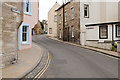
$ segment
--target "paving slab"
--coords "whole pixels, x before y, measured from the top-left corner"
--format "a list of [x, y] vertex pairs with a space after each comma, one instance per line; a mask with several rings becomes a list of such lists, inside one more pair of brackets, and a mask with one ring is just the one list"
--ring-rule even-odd
[[118, 58], [120, 58], [119, 54], [120, 55], [118, 52], [117, 52], [106, 50], [92, 47], [88, 46], [83, 46], [69, 42], [63, 41], [53, 37], [48, 37], [51, 39], [56, 40], [60, 42], [62, 42], [75, 46], [84, 48], [92, 50], [103, 53], [110, 56]]
[[33, 41], [32, 46], [32, 47], [28, 49], [24, 50], [18, 51], [19, 59], [17, 63], [10, 65], [2, 69], [2, 78], [20, 78], [24, 76], [25, 75], [30, 71], [36, 66], [37, 66], [37, 65], [41, 59], [42, 55], [43, 55], [42, 50], [42, 48], [35, 43]]

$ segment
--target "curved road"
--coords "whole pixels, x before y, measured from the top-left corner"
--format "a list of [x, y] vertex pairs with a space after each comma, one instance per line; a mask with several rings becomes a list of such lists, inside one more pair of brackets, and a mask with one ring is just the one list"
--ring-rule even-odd
[[51, 63], [48, 69], [44, 74], [42, 77], [43, 78], [117, 78], [118, 76], [118, 60], [116, 60], [112, 58], [99, 54], [96, 52], [89, 50], [77, 47], [62, 43], [63, 42], [57, 42], [59, 41], [52, 40], [48, 38], [44, 35], [42, 36], [38, 35], [33, 37], [33, 41], [37, 43], [38, 45], [42, 45], [44, 47], [48, 49], [52, 58]]

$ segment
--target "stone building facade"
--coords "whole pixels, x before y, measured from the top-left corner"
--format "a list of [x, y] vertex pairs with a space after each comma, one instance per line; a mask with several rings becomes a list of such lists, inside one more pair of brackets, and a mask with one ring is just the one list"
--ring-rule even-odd
[[42, 26], [42, 22], [38, 21], [38, 23], [34, 26], [33, 30], [35, 34], [35, 35], [44, 34], [44, 31]]
[[0, 56], [1, 59], [0, 60], [2, 60], [2, 65], [1, 63], [0, 67], [5, 67], [6, 65], [14, 63], [17, 59], [17, 51], [18, 47], [17, 49], [18, 38], [17, 40], [18, 34], [17, 35], [18, 30], [17, 32], [19, 25], [20, 25], [22, 20], [23, 20], [23, 19], [22, 15], [23, 17], [22, 11], [23, 13], [23, 5], [22, 0], [18, 2], [16, 0], [16, 2], [13, 0], [9, 1], [11, 2], [0, 2], [0, 12], [3, 12], [0, 15], [1, 24], [0, 29], [0, 48], [1, 46], [0, 52], [1, 50], [0, 54], [1, 58]]
[[119, 13], [119, 6], [118, 1], [111, 2], [106, 0], [103, 1], [105, 2], [96, 2], [98, 1], [92, 2], [95, 0], [91, 0], [89, 3], [89, 0], [87, 0], [83, 2], [81, 0], [80, 5], [80, 14], [81, 14], [80, 18], [81, 34], [81, 44], [84, 45], [93, 47], [102, 48], [100, 49], [114, 50], [116, 51], [117, 46], [116, 46], [118, 41], [119, 43], [120, 39], [119, 41], [120, 34], [119, 36], [120, 33], [119, 28], [120, 30]]
[[47, 34], [48, 30], [48, 21], [47, 20], [43, 20], [42, 22], [44, 27], [44, 33]]
[[50, 10], [49, 9], [48, 16], [48, 34], [46, 35], [53, 37], [57, 37], [57, 12], [54, 11], [56, 10], [61, 6], [56, 2]]
[[[72, 42], [75, 43], [80, 43], [80, 3], [78, 2], [71, 1], [69, 2], [68, 2], [60, 7], [56, 10], [57, 12], [57, 19], [58, 17], [57, 24], [57, 34], [58, 32], [57, 36], [59, 40], [60, 39], [66, 41]], [[63, 7], [64, 5], [64, 9], [63, 11]], [[64, 10], [64, 14], [63, 16], [63, 12]], [[64, 15], [64, 19], [63, 17]]]

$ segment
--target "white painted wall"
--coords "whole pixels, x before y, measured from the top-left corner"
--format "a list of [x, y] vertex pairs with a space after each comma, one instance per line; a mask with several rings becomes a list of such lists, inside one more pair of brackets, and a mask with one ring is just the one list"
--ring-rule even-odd
[[[101, 23], [110, 22], [118, 22], [118, 2], [108, 2], [108, 0], [104, 0], [104, 2], [100, 2], [100, 0], [96, 0], [98, 1], [96, 3], [95, 0], [81, 0], [80, 5], [80, 21], [81, 33], [80, 40], [81, 38], [81, 43], [82, 45], [86, 45], [86, 42], [85, 41], [88, 40], [98, 40], [99, 38], [99, 28], [95, 26], [93, 28], [95, 29], [86, 30], [86, 26], [84, 25], [91, 24]], [[84, 18], [84, 4], [89, 4], [89, 18]], [[111, 40], [111, 33], [112, 29], [111, 29], [112, 27], [107, 28], [109, 29], [109, 36], [108, 40]], [[84, 41], [83, 41], [82, 37], [84, 33], [85, 34], [84, 37], [85, 35]]]

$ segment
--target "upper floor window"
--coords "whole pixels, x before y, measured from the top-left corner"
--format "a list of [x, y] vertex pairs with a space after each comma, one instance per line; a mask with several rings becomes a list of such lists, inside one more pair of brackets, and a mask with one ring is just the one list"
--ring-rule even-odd
[[117, 37], [120, 37], [120, 25], [117, 25], [116, 27], [116, 31]]
[[59, 16], [59, 24], [61, 24], [61, 13]]
[[67, 12], [65, 12], [65, 23], [67, 20]]
[[24, 0], [24, 13], [30, 15], [31, 15], [31, 4], [30, 0]]
[[100, 39], [107, 39], [108, 37], [108, 26], [104, 25], [105, 26], [101, 26], [100, 25], [99, 30]]
[[84, 5], [84, 16], [85, 18], [89, 18], [89, 5], [85, 4]]
[[71, 18], [74, 19], [74, 8], [71, 8], [72, 14]]
[[57, 22], [57, 15], [55, 15], [55, 22]]

